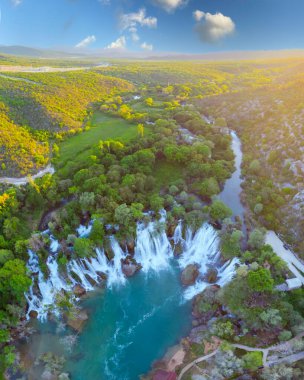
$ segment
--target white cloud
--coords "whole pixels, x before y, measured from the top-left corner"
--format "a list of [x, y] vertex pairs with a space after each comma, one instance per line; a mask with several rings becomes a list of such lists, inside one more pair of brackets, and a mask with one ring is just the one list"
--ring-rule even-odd
[[193, 16], [194, 18], [197, 22], [201, 21], [201, 20], [205, 15], [205, 13], [199, 10], [197, 10], [193, 12]]
[[85, 38], [77, 44], [76, 45], [75, 47], [78, 48], [84, 48], [88, 47], [88, 46], [96, 41], [96, 37], [94, 35], [90, 35], [92, 36], [89, 36]]
[[202, 21], [197, 23], [196, 28], [196, 32], [198, 33], [199, 37], [203, 42], [212, 43], [218, 42], [221, 39], [233, 34], [235, 30], [235, 24], [230, 17], [226, 16], [221, 13], [212, 14], [208, 13], [205, 13], [201, 11], [195, 11], [200, 13], [196, 13], [196, 16], [200, 19], [196, 21]]
[[137, 28], [136, 27], [133, 27], [129, 28], [129, 31], [131, 35], [131, 37], [134, 42], [138, 42], [140, 39], [139, 35], [138, 34]]
[[153, 50], [153, 46], [152, 44], [148, 44], [145, 42], [141, 44], [141, 48], [148, 51], [152, 51]]
[[168, 12], [174, 12], [176, 9], [185, 5], [188, 3], [188, 0], [153, 0], [153, 3], [158, 6], [162, 8]]
[[121, 50], [126, 48], [126, 40], [125, 36], [122, 36], [118, 38], [118, 39], [107, 46], [106, 45], [106, 49], [110, 49]]
[[153, 28], [157, 26], [157, 18], [153, 17], [147, 17], [146, 14], [146, 10], [143, 8], [136, 12], [125, 14], [121, 14], [120, 17], [120, 23], [122, 30], [131, 29], [129, 28], [135, 27], [138, 25], [143, 26], [141, 27], [145, 26], [149, 28]]
[[22, 0], [11, 0], [11, 3], [14, 4], [12, 5], [16, 7], [19, 6], [22, 2]]

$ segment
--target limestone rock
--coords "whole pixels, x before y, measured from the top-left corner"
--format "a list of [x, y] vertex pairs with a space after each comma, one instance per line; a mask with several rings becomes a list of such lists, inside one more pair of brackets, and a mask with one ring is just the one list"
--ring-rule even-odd
[[197, 266], [193, 264], [189, 264], [182, 272], [181, 277], [182, 284], [186, 286], [194, 284], [199, 274], [199, 272]]
[[86, 311], [84, 310], [77, 310], [77, 312], [72, 315], [72, 316], [68, 318], [67, 323], [68, 325], [78, 332], [81, 332], [85, 324], [88, 319], [88, 315]]
[[74, 286], [73, 291], [74, 295], [77, 297], [81, 297], [86, 294], [86, 290], [80, 285], [78, 284]]

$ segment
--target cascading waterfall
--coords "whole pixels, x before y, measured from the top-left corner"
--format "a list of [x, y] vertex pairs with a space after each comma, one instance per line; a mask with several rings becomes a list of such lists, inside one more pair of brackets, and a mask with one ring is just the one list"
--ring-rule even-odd
[[[183, 223], [179, 221], [172, 238], [168, 238], [163, 224], [166, 222], [165, 212], [161, 212], [161, 220], [145, 224], [141, 222], [137, 224], [137, 234], [134, 255], [134, 259], [141, 266], [143, 273], [154, 272], [169, 269], [174, 258], [174, 249], [178, 244], [181, 248], [181, 253], [177, 259], [181, 271], [190, 264], [196, 264], [199, 270], [200, 275], [195, 284], [186, 288], [183, 295], [185, 300], [189, 300], [204, 290], [209, 284], [202, 279], [210, 267], [216, 268], [218, 272], [218, 285], [222, 286], [232, 279], [238, 260], [234, 259], [221, 266], [220, 261], [219, 238], [216, 230], [210, 224], [205, 223], [194, 233], [190, 228], [186, 229], [185, 237], [183, 239]], [[71, 291], [75, 285], [79, 284], [87, 291], [93, 290], [95, 284], [99, 284], [106, 275], [107, 287], [124, 284], [126, 280], [122, 270], [122, 261], [130, 254], [123, 250], [113, 235], [110, 240], [113, 259], [109, 260], [102, 249], [96, 249], [96, 257], [71, 260], [67, 265], [65, 278], [59, 274], [57, 260], [57, 253], [60, 247], [59, 243], [51, 236], [50, 254], [47, 260], [49, 275], [47, 280], [39, 267], [38, 255], [29, 250], [28, 268], [32, 273], [33, 284], [29, 292], [26, 296], [28, 303], [28, 318], [32, 310], [37, 312], [39, 319], [43, 320], [47, 317], [47, 313], [51, 309], [58, 313], [55, 308], [55, 297], [61, 291]], [[80, 226], [77, 231], [79, 236], [85, 237], [90, 235], [91, 225], [88, 227]]]
[[[51, 254], [48, 258], [46, 263], [49, 271], [49, 277], [45, 281], [45, 277], [39, 266], [39, 260], [37, 255], [29, 249], [29, 256], [28, 267], [32, 274], [32, 286], [31, 286], [28, 294], [25, 295], [28, 302], [28, 310], [27, 317], [29, 317], [31, 312], [36, 312], [41, 320], [45, 320], [47, 316], [48, 312], [51, 308], [55, 314], [58, 314], [55, 302], [56, 295], [62, 290], [68, 291], [72, 289], [60, 276], [58, 270], [58, 265], [56, 259], [56, 257]], [[39, 296], [34, 291], [35, 282], [39, 291]]]
[[202, 278], [207, 272], [209, 268], [215, 268], [218, 272], [218, 279], [215, 284], [222, 286], [229, 282], [235, 273], [235, 268], [238, 263], [238, 259], [235, 258], [229, 262], [227, 262], [222, 266], [220, 266], [220, 260], [219, 239], [217, 231], [208, 223], [204, 223], [200, 229], [195, 233], [189, 228], [187, 228], [185, 240], [182, 236], [182, 223], [180, 222], [175, 231], [173, 238], [175, 245], [181, 244], [182, 248], [182, 253], [178, 260], [179, 265], [181, 269], [185, 269], [188, 265], [193, 264], [197, 265], [200, 275], [195, 284], [186, 288], [184, 294], [184, 298], [188, 301], [204, 290], [210, 284], [207, 282], [202, 280]]
[[146, 273], [150, 271], [150, 270], [157, 271], [168, 268], [170, 264], [169, 260], [173, 257], [173, 252], [172, 247], [164, 229], [158, 233], [156, 230], [157, 226], [156, 225], [157, 222], [150, 222], [146, 227], [143, 223], [139, 223], [137, 227], [137, 236], [135, 248], [135, 253], [134, 257], [136, 261], [142, 266], [142, 271]]

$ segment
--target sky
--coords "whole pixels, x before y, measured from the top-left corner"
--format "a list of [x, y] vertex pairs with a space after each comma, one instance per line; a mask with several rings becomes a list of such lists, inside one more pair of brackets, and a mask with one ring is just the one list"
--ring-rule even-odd
[[79, 52], [88, 50], [103, 49], [107, 51], [123, 51], [168, 52], [197, 54], [219, 51], [304, 49], [304, 0], [148, 0], [144, 1], [128, 0], [0, 0], [1, 17], [0, 24], [0, 45], [19, 45], [52, 49], [72, 49]]

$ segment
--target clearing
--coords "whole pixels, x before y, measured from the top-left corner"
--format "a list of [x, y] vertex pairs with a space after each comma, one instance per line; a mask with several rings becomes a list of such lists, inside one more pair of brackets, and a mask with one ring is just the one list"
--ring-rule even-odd
[[69, 138], [64, 141], [59, 145], [60, 151], [60, 156], [55, 165], [62, 168], [69, 162], [81, 162], [93, 154], [92, 147], [97, 144], [101, 140], [106, 140], [111, 139], [118, 140], [122, 142], [127, 142], [138, 135], [137, 129], [137, 125], [128, 122], [128, 121], [110, 116], [97, 111], [92, 117], [89, 123], [91, 125], [90, 129]]

